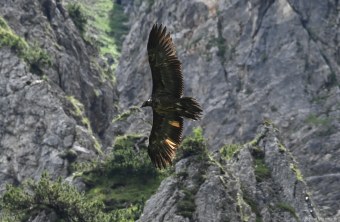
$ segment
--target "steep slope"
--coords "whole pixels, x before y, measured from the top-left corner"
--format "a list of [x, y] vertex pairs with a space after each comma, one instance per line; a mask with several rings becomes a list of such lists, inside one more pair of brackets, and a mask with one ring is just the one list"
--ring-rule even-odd
[[[43, 171], [47, 170], [53, 178], [70, 176], [74, 163], [86, 163], [98, 158], [99, 153], [110, 154], [112, 141], [123, 140], [120, 151], [116, 146], [118, 165], [128, 163], [135, 166], [141, 156], [138, 150], [145, 148], [151, 127], [151, 111], [137, 108], [151, 93], [151, 77], [146, 54], [146, 44], [149, 31], [154, 22], [166, 24], [177, 46], [178, 55], [183, 64], [186, 95], [194, 95], [204, 107], [204, 118], [200, 121], [186, 123], [185, 135], [195, 126], [201, 126], [207, 143], [187, 140], [179, 154], [183, 158], [175, 165], [175, 173], [162, 183], [157, 193], [147, 201], [139, 221], [188, 221], [192, 220], [241, 221], [322, 221], [325, 216], [331, 222], [340, 218], [338, 196], [340, 160], [337, 156], [340, 146], [339, 140], [340, 116], [339, 75], [340, 71], [339, 30], [340, 18], [338, 1], [246, 0], [193, 0], [145, 1], [117, 0], [129, 18], [130, 30], [123, 44], [121, 58], [117, 67], [116, 60], [106, 53], [107, 65], [93, 44], [93, 39], [78, 27], [64, 5], [71, 1], [51, 0], [30, 0], [0, 1], [0, 194], [4, 192], [6, 183], [19, 185], [27, 178], [38, 179]], [[119, 177], [111, 180], [111, 173], [72, 181], [82, 189], [87, 188], [92, 197], [105, 200], [107, 209], [118, 206], [134, 211], [125, 195], [119, 195], [122, 187], [135, 191], [148, 183], [133, 184], [134, 178], [121, 182]], [[57, 220], [57, 216], [47, 219], [44, 212], [32, 221]], [[105, 53], [110, 50], [112, 39], [104, 43]], [[266, 123], [256, 135], [256, 129], [264, 119]], [[117, 83], [113, 81], [112, 68], [116, 68]], [[89, 8], [98, 1], [84, 0]], [[269, 118], [278, 127], [280, 134], [268, 122]], [[90, 31], [94, 36], [100, 33], [90, 25]], [[150, 194], [154, 187], [139, 192]], [[153, 178], [152, 186], [157, 185], [159, 178]], [[247, 142], [244, 146], [227, 144]], [[134, 196], [134, 205], [139, 196]]]
[[210, 154], [201, 150], [198, 144], [191, 148], [201, 151], [187, 158], [180, 160], [176, 165], [176, 170], [174, 175], [163, 181], [157, 193], [148, 200], [139, 221], [306, 221], [319, 221], [319, 217], [310, 199], [308, 189], [296, 166], [296, 162], [292, 156], [282, 145], [277, 137], [277, 130], [268, 125], [260, 127], [258, 136], [251, 142], [243, 146], [239, 145], [232, 145], [224, 147], [220, 153]]
[[67, 177], [70, 163], [76, 160], [81, 161], [92, 158], [102, 152], [101, 141], [105, 144], [110, 142], [105, 140], [105, 131], [108, 127], [115, 111], [114, 103], [118, 97], [114, 87], [110, 81], [106, 81], [102, 68], [98, 65], [97, 50], [85, 41], [64, 7], [59, 1], [49, 0], [22, 0], [20, 1], [0, 1], [0, 8], [0, 105], [0, 165], [1, 169], [0, 178], [0, 191], [3, 192], [6, 183], [19, 184], [26, 178], [38, 179], [43, 171], [47, 170], [54, 178], [58, 176]]
[[[204, 108], [204, 117], [202, 121], [194, 123], [187, 123], [186, 133], [195, 125], [202, 126], [211, 151], [216, 151], [226, 143], [245, 142], [252, 138], [259, 123], [266, 119], [272, 120], [282, 133], [283, 141], [296, 158], [306, 182], [309, 186], [322, 215], [332, 217], [339, 211], [339, 178], [340, 160], [337, 156], [340, 147], [339, 132], [340, 125], [339, 92], [340, 65], [339, 48], [339, 32], [340, 18], [338, 1], [292, 1], [288, 0], [248, 1], [244, 0], [228, 1], [211, 0], [207, 1], [179, 1], [175, 0], [165, 1], [131, 1], [127, 8], [130, 18], [131, 29], [124, 42], [121, 59], [117, 71], [117, 81], [120, 94], [120, 106], [128, 108], [133, 105], [140, 105], [151, 93], [151, 77], [146, 54], [146, 45], [148, 33], [154, 22], [165, 24], [172, 35], [176, 45], [178, 55], [183, 64], [183, 69], [185, 80], [185, 94], [197, 97]], [[151, 126], [140, 127], [140, 123], [131, 122], [129, 130], [137, 126], [144, 129]]]

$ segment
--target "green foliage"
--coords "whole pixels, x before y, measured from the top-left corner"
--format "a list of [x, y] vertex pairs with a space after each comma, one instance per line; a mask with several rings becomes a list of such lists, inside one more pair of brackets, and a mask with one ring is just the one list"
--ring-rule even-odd
[[51, 66], [52, 65], [52, 61], [51, 58], [47, 52], [39, 47], [37, 44], [33, 44], [32, 46], [28, 47], [25, 51], [23, 55], [23, 57], [30, 65], [30, 71], [37, 74], [42, 75], [42, 72], [41, 67], [47, 66]]
[[[84, 5], [85, 11], [89, 19], [88, 25], [91, 30], [88, 34], [88, 38], [92, 39], [95, 43], [100, 49], [100, 54], [103, 56], [109, 53], [115, 61], [118, 61], [120, 57], [121, 48], [123, 40], [123, 36], [128, 33], [128, 29], [127, 25], [128, 17], [124, 12], [124, 10], [122, 6], [111, 0], [90, 0], [92, 4]], [[104, 77], [109, 76], [108, 79], [114, 82], [115, 79], [113, 74], [115, 70], [118, 63], [114, 62], [111, 66], [109, 71], [103, 70]]]
[[22, 221], [26, 218], [33, 217], [43, 210], [50, 211], [54, 211], [59, 218], [68, 221], [99, 222], [103, 222], [110, 221], [110, 215], [102, 213], [103, 203], [97, 200], [88, 200], [84, 194], [79, 192], [72, 186], [63, 182], [61, 178], [59, 178], [55, 181], [50, 180], [52, 179], [44, 172], [39, 182], [29, 180], [24, 183], [22, 187], [15, 187], [11, 185], [7, 185], [5, 193], [1, 199], [1, 207], [16, 221]]
[[119, 51], [121, 51], [121, 47], [123, 42], [123, 36], [127, 34], [128, 32], [128, 28], [126, 24], [128, 22], [128, 18], [126, 14], [124, 12], [123, 6], [118, 4], [113, 4], [113, 6], [109, 14], [109, 24], [111, 29], [110, 36], [113, 37], [116, 43], [117, 49]]
[[220, 150], [220, 154], [228, 160], [232, 159], [235, 154], [239, 152], [242, 148], [242, 146], [238, 144], [226, 144], [228, 145], [224, 145]]
[[9, 28], [6, 21], [0, 16], [0, 28], [3, 29], [8, 30]]
[[253, 213], [254, 212], [256, 216], [256, 222], [260, 222], [262, 221], [262, 217], [260, 211], [260, 209], [259, 209], [257, 204], [253, 198], [250, 196], [246, 194], [248, 193], [243, 192], [243, 199], [250, 207]]
[[86, 31], [87, 19], [87, 18], [82, 7], [79, 3], [71, 3], [67, 5], [67, 9], [71, 19], [72, 19], [75, 25], [79, 31], [82, 36], [84, 35]]
[[269, 169], [266, 165], [263, 158], [255, 158], [255, 175], [258, 182], [260, 182], [266, 179], [271, 177], [271, 173]]
[[[153, 175], [157, 174], [157, 170], [153, 166], [150, 160], [146, 151], [146, 148], [144, 144], [138, 145], [138, 141], [142, 139], [140, 135], [135, 135], [129, 134], [131, 135], [118, 136], [115, 140], [114, 151], [112, 154], [112, 158], [109, 162], [109, 169], [111, 173], [118, 172], [126, 174], [147, 175]], [[137, 148], [139, 150], [137, 153]]]
[[285, 153], [287, 150], [285, 146], [281, 143], [278, 144], [279, 152], [281, 153]]
[[329, 118], [325, 117], [319, 117], [314, 114], [311, 114], [306, 118], [306, 122], [311, 125], [320, 126], [326, 126], [330, 124], [331, 120]]
[[205, 159], [208, 156], [207, 149], [203, 135], [202, 127], [198, 127], [193, 129], [192, 135], [189, 136], [184, 139], [178, 153], [179, 159], [199, 154], [200, 156], [201, 157]]
[[9, 47], [13, 50], [19, 53], [19, 55], [23, 55], [26, 49], [29, 47], [25, 40], [24, 40], [13, 32], [9, 27], [4, 19], [0, 16], [0, 48], [5, 46]]
[[75, 116], [76, 117], [80, 118], [82, 124], [91, 132], [92, 132], [92, 128], [91, 127], [90, 122], [86, 116], [85, 113], [84, 105], [77, 99], [73, 96], [66, 96], [66, 99], [71, 103], [72, 107], [71, 114]]
[[276, 206], [280, 209], [284, 211], [289, 212], [298, 222], [299, 220], [299, 219], [294, 208], [290, 205], [289, 204], [280, 202], [280, 204], [279, 202]]
[[192, 215], [196, 208], [195, 202], [194, 201], [197, 190], [193, 189], [184, 189], [183, 191], [184, 197], [178, 201], [177, 206], [177, 213], [182, 216], [188, 218], [192, 219]]
[[297, 180], [302, 181], [303, 181], [303, 176], [300, 170], [295, 164], [291, 163], [290, 165], [290, 169], [295, 173]]
[[131, 115], [135, 113], [140, 111], [140, 108], [136, 106], [133, 106], [131, 107], [126, 111], [122, 113], [117, 115], [112, 121], [112, 123], [116, 123], [118, 121], [124, 120], [128, 118]]
[[[86, 116], [85, 111], [84, 105], [78, 100], [73, 96], [65, 96], [66, 100], [71, 104], [71, 114], [75, 117], [78, 122], [80, 121], [83, 126], [85, 126], [91, 134], [93, 133], [90, 121], [89, 120]], [[95, 136], [92, 137], [93, 141], [93, 145], [95, 150], [100, 154], [102, 154], [102, 151], [101, 146]]]
[[105, 211], [112, 211], [114, 221], [134, 221], [138, 219], [142, 211], [145, 201], [155, 192], [163, 178], [167, 176], [167, 172], [158, 171], [152, 164], [147, 154], [145, 144], [142, 136], [138, 135], [126, 135], [115, 137], [114, 148], [111, 154], [104, 160], [100, 162], [89, 164], [93, 167], [85, 167], [87, 172], [83, 172], [82, 177], [88, 188], [88, 192], [87, 196], [91, 199], [100, 199], [105, 205]]
[[50, 57], [45, 50], [41, 49], [37, 44], [30, 45], [23, 39], [14, 33], [9, 27], [5, 21], [1, 16], [0, 18], [0, 48], [6, 46], [10, 48], [14, 51], [18, 53], [18, 56], [24, 59], [30, 66], [30, 71], [37, 74], [42, 74], [41, 68], [45, 66], [50, 66], [52, 63]]

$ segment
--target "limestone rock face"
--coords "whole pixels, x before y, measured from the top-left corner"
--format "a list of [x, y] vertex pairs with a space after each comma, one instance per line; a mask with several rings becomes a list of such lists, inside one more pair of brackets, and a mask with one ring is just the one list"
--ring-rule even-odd
[[340, 67], [339, 44], [340, 20], [339, 5], [338, 1], [299, 1], [285, 0], [271, 1], [216, 0], [202, 1], [172, 0], [166, 1], [157, 0], [153, 1], [135, 1], [126, 7], [130, 17], [131, 29], [124, 42], [122, 56], [118, 67], [117, 80], [121, 107], [129, 107], [133, 105], [139, 105], [150, 96], [152, 87], [150, 70], [147, 59], [146, 46], [149, 31], [155, 22], [165, 24], [171, 33], [177, 49], [177, 54], [182, 63], [185, 85], [185, 95], [196, 97], [203, 106], [204, 116], [200, 122], [186, 122], [186, 134], [193, 126], [202, 125], [211, 151], [217, 151], [224, 143], [238, 143], [248, 141], [253, 137], [257, 127], [263, 120], [270, 119], [281, 131], [282, 141], [297, 159], [298, 165], [323, 215], [333, 217], [340, 208], [338, 199], [339, 193], [340, 160], [337, 154], [340, 148], [339, 131], [340, 126], [339, 115], [340, 89], [339, 91]]
[[[213, 156], [204, 157], [200, 154], [179, 161], [176, 165], [175, 175], [163, 181], [156, 194], [147, 201], [140, 221], [260, 221], [320, 221], [319, 212], [312, 201], [308, 192], [308, 188], [303, 178], [299, 175], [295, 160], [291, 153], [283, 148], [273, 127], [262, 126], [259, 131], [259, 136], [255, 143], [245, 145], [227, 159], [218, 153]], [[269, 171], [264, 173], [264, 169]]]
[[[30, 46], [25, 59], [14, 47], [12, 49], [4, 44], [0, 49], [0, 193], [4, 192], [5, 183], [20, 184], [24, 179], [31, 178], [38, 179], [43, 171], [47, 170], [53, 178], [60, 176], [65, 177], [69, 175], [68, 167], [75, 159], [82, 161], [92, 158], [97, 155], [99, 142], [101, 137], [104, 145], [106, 143], [105, 132], [109, 125], [116, 109], [113, 105], [117, 98], [116, 92], [112, 83], [101, 80], [101, 71], [95, 64], [96, 50], [84, 42], [79, 33], [60, 1], [48, 0], [22, 0], [18, 1], [0, 1], [0, 15], [14, 35], [19, 37]], [[37, 49], [45, 52], [50, 60], [50, 64], [35, 69], [29, 61], [34, 57]], [[77, 114], [76, 109], [82, 111]]]
[[[149, 136], [152, 118], [150, 109], [139, 109], [140, 105], [150, 96], [152, 87], [151, 75], [146, 52], [146, 45], [151, 27], [156, 22], [166, 25], [171, 34], [177, 48], [177, 54], [182, 63], [185, 85], [185, 95], [195, 97], [203, 106], [204, 116], [201, 121], [185, 122], [185, 136], [195, 127], [201, 125], [207, 142], [208, 156], [191, 156], [181, 160], [175, 165], [175, 174], [164, 180], [158, 190], [147, 202], [139, 221], [255, 221], [260, 218], [264, 221], [337, 221], [340, 217], [339, 187], [340, 173], [340, 91], [339, 87], [340, 71], [340, 3], [336, 0], [323, 1], [315, 0], [163, 0], [146, 1], [117, 0], [116, 4], [121, 4], [129, 18], [130, 30], [122, 46], [122, 53], [115, 75], [118, 82], [112, 83], [106, 77], [97, 50], [83, 39], [65, 9], [66, 1], [54, 0], [0, 0], [0, 14], [14, 33], [30, 45], [41, 49], [49, 55], [51, 64], [34, 69], [15, 49], [5, 46], [0, 47], [0, 195], [4, 190], [6, 183], [19, 184], [27, 178], [38, 179], [43, 171], [47, 170], [53, 178], [61, 176], [72, 182], [69, 170], [70, 163], [74, 161], [82, 162], [96, 157], [101, 143], [104, 152], [117, 135], [134, 134]], [[220, 148], [226, 144], [246, 144], [229, 158], [219, 153]], [[33, 220], [39, 222], [56, 221], [56, 215], [43, 212]], [[278, 130], [271, 126], [258, 126], [264, 121], [273, 123]], [[84, 186], [81, 181], [72, 181], [81, 190]]]

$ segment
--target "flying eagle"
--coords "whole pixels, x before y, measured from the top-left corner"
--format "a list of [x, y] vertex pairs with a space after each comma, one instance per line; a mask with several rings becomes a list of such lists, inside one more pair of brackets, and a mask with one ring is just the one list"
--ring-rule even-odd
[[153, 86], [151, 98], [144, 102], [142, 107], [151, 106], [153, 111], [153, 124], [149, 140], [148, 153], [154, 165], [158, 168], [163, 168], [172, 163], [176, 150], [180, 144], [182, 139], [183, 121], [183, 117], [197, 120], [201, 117], [202, 111], [201, 107], [195, 99], [190, 97], [183, 97], [183, 77], [181, 69], [181, 64], [176, 55], [176, 50], [169, 33], [166, 32], [165, 26], [155, 24], [152, 28], [149, 37], [147, 47], [149, 63], [151, 69]]

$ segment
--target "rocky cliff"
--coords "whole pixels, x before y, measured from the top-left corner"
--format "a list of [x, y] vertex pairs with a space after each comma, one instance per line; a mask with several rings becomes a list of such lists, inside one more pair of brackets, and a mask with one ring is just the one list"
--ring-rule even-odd
[[204, 106], [204, 118], [199, 122], [186, 124], [188, 132], [193, 125], [200, 125], [204, 130], [204, 136], [208, 142], [210, 151], [215, 151], [227, 143], [238, 143], [250, 140], [259, 124], [266, 119], [270, 119], [280, 130], [283, 142], [295, 157], [322, 215], [333, 217], [339, 210], [339, 159], [337, 154], [340, 147], [339, 139], [340, 110], [339, 82], [340, 64], [339, 47], [340, 17], [338, 1], [293, 1], [289, 0], [265, 1], [248, 0], [224, 1], [179, 1], [175, 0], [163, 1], [134, 1], [127, 11], [131, 16], [131, 29], [125, 40], [122, 55], [118, 69], [117, 78], [121, 106], [126, 107], [139, 104], [150, 96], [151, 82], [145, 47], [149, 30], [153, 23], [162, 23], [167, 26], [177, 46], [177, 53], [183, 64], [186, 95], [194, 95]]
[[109, 125], [116, 109], [113, 104], [117, 101], [117, 95], [110, 81], [106, 81], [97, 60], [98, 54], [95, 48], [85, 42], [64, 8], [59, 1], [46, 0], [42, 1], [31, 0], [13, 1], [0, 1], [0, 8], [1, 21], [0, 30], [0, 132], [0, 169], [0, 190], [3, 191], [5, 183], [20, 184], [24, 179], [32, 177], [38, 179], [44, 170], [48, 170], [53, 177], [60, 176], [67, 177], [69, 162], [67, 157], [71, 153], [76, 153], [82, 159], [88, 159], [102, 152], [101, 142], [105, 144], [105, 132]]
[[[116, 5], [121, 5], [129, 19], [126, 24], [129, 29], [122, 45], [120, 58], [115, 73], [115, 78], [88, 35], [84, 35], [66, 10], [66, 3], [59, 0], [30, 0], [0, 1], [0, 193], [4, 192], [6, 182], [19, 185], [27, 178], [38, 179], [43, 171], [47, 170], [53, 178], [60, 176], [67, 178], [72, 172], [70, 163], [82, 163], [108, 153], [115, 138], [125, 134], [143, 137], [149, 135], [151, 116], [150, 110], [141, 110], [137, 108], [151, 93], [151, 77], [146, 54], [146, 44], [149, 31], [154, 23], [163, 23], [171, 33], [177, 48], [177, 54], [182, 63], [185, 85], [185, 95], [195, 96], [204, 107], [204, 116], [201, 121], [185, 123], [185, 136], [195, 127], [201, 126], [206, 145], [199, 152], [182, 159], [175, 165], [175, 173], [163, 181], [157, 192], [147, 201], [139, 221], [324, 221], [336, 221], [340, 216], [339, 194], [340, 160], [338, 156], [340, 145], [340, 91], [339, 87], [340, 69], [340, 3], [336, 0], [321, 1], [313, 0], [296, 1], [292, 0], [181, 0], [155, 1], [127, 0], [115, 1]], [[89, 0], [81, 3], [95, 4]], [[35, 221], [47, 221], [39, 218]], [[265, 126], [258, 127], [265, 121]], [[96, 35], [101, 35], [90, 29]]]

